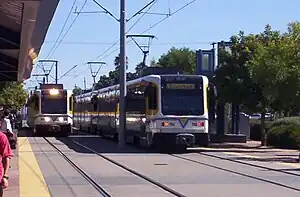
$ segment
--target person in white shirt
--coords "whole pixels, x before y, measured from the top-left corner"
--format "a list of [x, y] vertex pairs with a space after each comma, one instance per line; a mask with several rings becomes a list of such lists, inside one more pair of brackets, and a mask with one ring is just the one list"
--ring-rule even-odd
[[1, 123], [1, 131], [4, 132], [2, 131], [7, 132], [11, 132], [9, 133], [13, 134], [13, 132], [11, 124], [9, 117], [8, 119], [9, 114], [8, 112], [4, 112]]

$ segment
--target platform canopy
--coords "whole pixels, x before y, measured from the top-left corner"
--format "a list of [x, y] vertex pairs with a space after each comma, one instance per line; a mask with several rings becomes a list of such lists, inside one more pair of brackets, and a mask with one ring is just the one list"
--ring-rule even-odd
[[59, 0], [0, 0], [0, 81], [22, 81], [29, 78], [33, 67], [45, 38], [47, 31], [59, 2]]

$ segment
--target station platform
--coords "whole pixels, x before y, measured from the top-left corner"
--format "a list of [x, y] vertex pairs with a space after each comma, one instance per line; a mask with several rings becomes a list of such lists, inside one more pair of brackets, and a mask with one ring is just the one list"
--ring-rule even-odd
[[14, 150], [14, 156], [11, 160], [11, 167], [9, 170], [9, 175], [10, 179], [9, 182], [9, 186], [4, 192], [4, 197], [16, 197], [20, 196], [25, 197], [32, 197], [36, 196], [45, 197], [51, 196], [49, 192], [38, 163], [27, 137], [18, 137], [18, 149]]
[[[51, 137], [47, 138], [52, 144], [56, 146], [103, 188], [113, 197], [146, 197], [155, 196], [159, 197], [172, 196], [166, 189], [167, 188], [176, 191], [183, 196], [224, 196], [239, 197], [261, 196], [262, 192], [265, 196], [280, 197], [285, 195], [291, 197], [298, 196], [300, 191], [300, 164], [295, 162], [298, 152], [293, 150], [284, 150], [261, 147], [255, 142], [251, 142], [246, 145], [215, 144], [208, 148], [200, 148], [181, 154], [163, 154], [146, 152], [140, 149], [129, 147], [119, 151], [116, 143], [101, 139], [97, 136], [80, 135], [69, 137], [82, 147], [72, 144], [65, 138], [57, 138]], [[9, 187], [4, 192], [4, 197], [73, 197], [77, 196], [90, 197], [103, 196], [86, 180], [51, 146], [42, 137], [18, 137], [18, 150], [14, 150], [14, 156], [11, 161]], [[96, 154], [100, 154], [141, 174], [149, 179], [145, 179], [108, 161]], [[165, 189], [149, 181], [150, 179], [162, 185]], [[284, 186], [278, 186], [277, 182]], [[250, 187], [252, 192], [248, 193]]]

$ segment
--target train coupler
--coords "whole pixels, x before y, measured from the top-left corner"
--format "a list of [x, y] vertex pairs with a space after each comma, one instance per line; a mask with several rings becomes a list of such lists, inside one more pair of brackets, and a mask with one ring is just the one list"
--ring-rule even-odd
[[179, 145], [184, 145], [188, 147], [191, 147], [195, 145], [195, 136], [193, 134], [189, 134], [183, 133], [185, 134], [177, 134], [176, 137], [176, 144]]
[[49, 127], [49, 131], [52, 132], [59, 132], [60, 130], [60, 126], [58, 125], [50, 125]]

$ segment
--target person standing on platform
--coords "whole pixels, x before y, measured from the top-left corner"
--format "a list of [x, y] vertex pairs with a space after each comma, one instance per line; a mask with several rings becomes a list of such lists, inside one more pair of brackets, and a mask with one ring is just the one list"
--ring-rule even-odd
[[4, 132], [0, 132], [0, 178], [1, 182], [0, 193], [0, 197], [3, 197], [3, 190], [7, 188], [8, 186], [8, 181], [9, 179], [8, 174], [9, 164], [10, 160], [13, 156], [8, 139]]
[[4, 132], [8, 132], [12, 135], [14, 134], [12, 129], [11, 120], [7, 117], [9, 117], [9, 114], [6, 110], [3, 114], [2, 119], [1, 117], [2, 121], [1, 126], [1, 131]]

